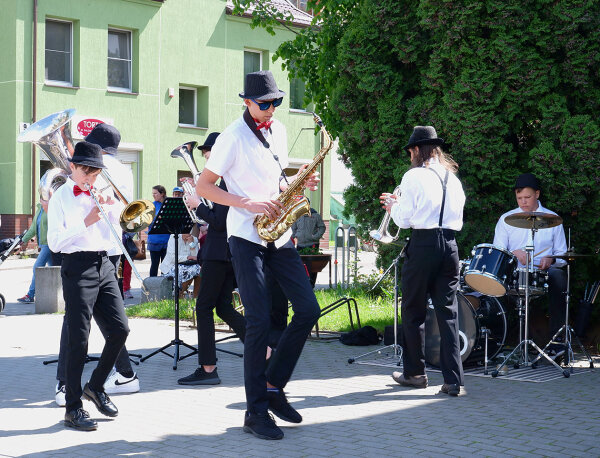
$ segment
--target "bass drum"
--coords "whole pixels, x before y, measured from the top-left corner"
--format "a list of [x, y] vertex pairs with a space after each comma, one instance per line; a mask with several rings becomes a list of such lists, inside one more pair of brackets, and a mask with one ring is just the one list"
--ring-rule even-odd
[[[488, 343], [488, 360], [493, 359], [502, 349], [505, 343], [507, 331], [506, 314], [501, 304], [497, 298], [483, 295], [475, 292], [465, 294], [457, 291], [460, 349], [461, 359], [464, 365], [483, 363], [485, 354], [485, 329], [489, 330]], [[440, 346], [441, 338], [433, 304], [429, 300], [425, 324], [425, 359], [428, 364], [440, 367]]]

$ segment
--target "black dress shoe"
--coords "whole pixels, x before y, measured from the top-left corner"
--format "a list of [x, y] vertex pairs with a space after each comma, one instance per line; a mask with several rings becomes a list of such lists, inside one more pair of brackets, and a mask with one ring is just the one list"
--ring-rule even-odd
[[443, 393], [447, 394], [451, 396], [457, 396], [460, 392], [460, 385], [456, 384], [444, 384], [441, 388], [440, 392]]
[[95, 391], [90, 388], [87, 382], [83, 390], [83, 398], [93, 402], [99, 411], [103, 414], [110, 417], [116, 417], [118, 414], [118, 410], [114, 404], [111, 401], [108, 395], [103, 391]]
[[302, 417], [289, 403], [282, 389], [277, 392], [271, 391], [266, 392], [269, 400], [268, 409], [272, 411], [276, 416], [285, 421], [293, 423], [302, 423]]
[[70, 411], [65, 414], [64, 423], [67, 426], [77, 429], [85, 431], [92, 431], [97, 429], [97, 423], [95, 420], [91, 419], [88, 412], [82, 408], [80, 408]]

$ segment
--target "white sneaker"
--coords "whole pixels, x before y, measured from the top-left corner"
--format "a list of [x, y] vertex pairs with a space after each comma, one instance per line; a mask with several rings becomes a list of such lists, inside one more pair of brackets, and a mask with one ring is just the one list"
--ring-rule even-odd
[[113, 394], [134, 393], [140, 390], [139, 380], [136, 373], [134, 373], [133, 377], [128, 378], [124, 376], [114, 369], [105, 382], [104, 389], [107, 394]]
[[66, 386], [63, 384], [59, 389], [59, 384], [57, 383], [55, 391], [56, 391], [55, 397], [55, 401], [58, 406], [61, 407], [65, 407], [66, 405]]

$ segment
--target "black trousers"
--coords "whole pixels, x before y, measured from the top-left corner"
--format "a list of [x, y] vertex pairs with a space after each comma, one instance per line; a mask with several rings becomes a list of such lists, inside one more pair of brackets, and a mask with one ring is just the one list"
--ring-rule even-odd
[[463, 370], [460, 354], [458, 320], [458, 306], [456, 296], [459, 274], [459, 262], [458, 251], [453, 231], [434, 229], [430, 230], [413, 230], [406, 252], [406, 256], [402, 269], [402, 301], [401, 308], [403, 339], [403, 354], [404, 374], [411, 376], [425, 374], [424, 343], [424, 326], [427, 308], [427, 296], [431, 296], [440, 332], [440, 364], [445, 384], [464, 384]]
[[[229, 240], [233, 266], [241, 297], [245, 309], [246, 329], [244, 352], [244, 374], [247, 404], [247, 408], [250, 413], [265, 413], [268, 408], [268, 402], [266, 386], [267, 381], [278, 388], [284, 388], [291, 376], [306, 340], [320, 313], [320, 309], [300, 258], [291, 240], [278, 250], [272, 242], [265, 247], [232, 235]], [[281, 288], [286, 297], [290, 299], [294, 315], [278, 342], [277, 351], [273, 354], [267, 372], [265, 358], [271, 324], [271, 310], [272, 304], [270, 288], [265, 277], [264, 266], [269, 268], [270, 272]]]
[[166, 255], [167, 248], [166, 247], [158, 251], [150, 250], [151, 265], [149, 273], [150, 278], [158, 275], [158, 271], [160, 264], [164, 259]]
[[[66, 357], [68, 333], [66, 315], [62, 325], [56, 378], [59, 382], [66, 383]], [[128, 352], [124, 345], [119, 353], [119, 354], [115, 363], [115, 367], [118, 372], [122, 374], [128, 374], [133, 372]], [[107, 323], [100, 317], [94, 316], [97, 324], [103, 336], [106, 340], [108, 334]], [[118, 263], [121, 255], [115, 255], [108, 258], [115, 267], [115, 275], [118, 268]]]
[[227, 323], [234, 331], [243, 343], [244, 342], [246, 321], [243, 316], [233, 308], [232, 295], [235, 285], [235, 278], [231, 262], [205, 260], [202, 264], [202, 280], [196, 306], [198, 341], [198, 365], [215, 365], [217, 360], [216, 353], [213, 311], [216, 307], [217, 315]]
[[107, 336], [100, 359], [89, 380], [90, 387], [94, 390], [101, 391], [107, 377], [116, 361], [119, 352], [125, 343], [129, 330], [122, 299], [115, 276], [114, 267], [105, 253], [89, 252], [63, 254], [61, 273], [66, 310], [66, 318], [68, 333], [66, 367], [66, 410], [69, 411], [82, 407], [81, 397], [82, 393], [81, 378], [88, 349], [88, 341], [92, 316], [106, 324]]

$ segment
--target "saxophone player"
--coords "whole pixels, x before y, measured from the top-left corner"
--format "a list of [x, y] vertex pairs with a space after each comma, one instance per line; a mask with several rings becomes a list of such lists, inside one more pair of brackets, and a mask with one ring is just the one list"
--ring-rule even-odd
[[[273, 118], [276, 108], [281, 105], [285, 93], [279, 89], [270, 71], [261, 71], [246, 74], [244, 92], [239, 94], [246, 106], [244, 114], [226, 128], [216, 140], [210, 158], [196, 184], [196, 193], [212, 201], [230, 207], [227, 219], [227, 232], [234, 270], [241, 298], [245, 308], [246, 334], [244, 345], [244, 372], [247, 406], [243, 430], [263, 439], [282, 439], [284, 433], [275, 423], [268, 410], [285, 421], [299, 424], [303, 418], [288, 402], [283, 390], [291, 376], [307, 337], [318, 318], [320, 310], [308, 277], [298, 254], [290, 239], [291, 229], [274, 242], [267, 242], [259, 237], [254, 221], [257, 215], [263, 214], [275, 219], [284, 207], [274, 196], [287, 189], [292, 180], [283, 174], [283, 169], [288, 166], [286, 130], [282, 123]], [[280, 339], [277, 350], [271, 357], [267, 368], [265, 358], [270, 326], [270, 292], [265, 276], [265, 267], [269, 269], [292, 304], [294, 317]], [[319, 179], [315, 172], [303, 184], [310, 189], [316, 189]], [[227, 183], [228, 191], [224, 191], [215, 185], [221, 175]]]

